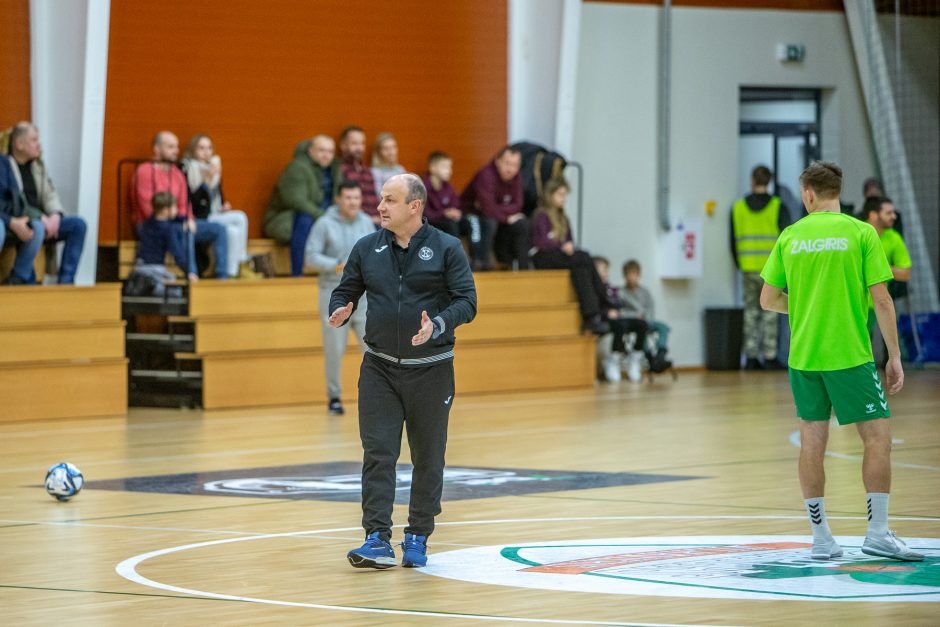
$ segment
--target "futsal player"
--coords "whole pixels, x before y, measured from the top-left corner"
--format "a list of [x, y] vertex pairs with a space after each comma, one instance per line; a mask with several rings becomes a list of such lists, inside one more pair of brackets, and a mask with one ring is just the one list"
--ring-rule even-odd
[[[900, 357], [894, 307], [885, 285], [893, 277], [874, 227], [840, 211], [842, 169], [832, 162], [814, 162], [800, 175], [801, 197], [809, 214], [782, 232], [760, 274], [765, 282], [760, 296], [763, 309], [789, 314], [792, 335], [789, 362], [790, 383], [801, 424], [799, 479], [813, 534], [812, 559], [826, 560], [841, 557], [843, 552], [828, 526], [824, 500], [824, 458], [833, 409], [840, 425], [854, 424], [864, 445], [862, 476], [867, 494], [869, 524], [862, 551], [870, 555], [906, 561], [920, 561], [924, 557], [908, 548], [887, 526], [891, 474], [890, 461], [891, 438], [887, 395], [901, 391], [904, 379]], [[870, 292], [878, 322], [888, 349], [887, 385], [882, 384], [875, 366], [867, 326]]]

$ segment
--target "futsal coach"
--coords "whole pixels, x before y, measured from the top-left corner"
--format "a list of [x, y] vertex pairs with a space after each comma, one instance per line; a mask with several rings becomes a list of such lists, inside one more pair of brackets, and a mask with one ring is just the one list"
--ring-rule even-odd
[[362, 523], [367, 537], [364, 545], [346, 554], [352, 566], [362, 568], [388, 568], [396, 564], [391, 542], [392, 514], [396, 491], [396, 464], [400, 454], [403, 425], [407, 432], [413, 467], [408, 522], [404, 537], [402, 567], [417, 567], [426, 565], [426, 543], [440, 510], [448, 419], [455, 393], [453, 362], [456, 326], [472, 321], [476, 312], [476, 290], [469, 265], [459, 240], [429, 225], [422, 215], [428, 193], [419, 177], [409, 173], [392, 176], [383, 186], [378, 211], [381, 229], [358, 240], [350, 254], [340, 283], [331, 294], [329, 325], [341, 327], [351, 315], [364, 292], [369, 300], [364, 341], [366, 347], [359, 378], [359, 424], [363, 453], [362, 486]]

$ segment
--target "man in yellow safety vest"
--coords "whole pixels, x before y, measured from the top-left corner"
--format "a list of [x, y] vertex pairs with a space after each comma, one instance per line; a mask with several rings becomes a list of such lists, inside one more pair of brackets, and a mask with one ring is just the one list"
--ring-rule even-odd
[[[790, 223], [790, 215], [786, 206], [781, 203], [780, 198], [769, 194], [768, 187], [773, 175], [769, 168], [760, 164], [751, 171], [751, 194], [736, 201], [731, 208], [730, 246], [735, 263], [743, 275], [744, 309], [743, 336], [747, 370], [776, 370], [784, 368], [777, 359], [778, 316], [775, 312], [762, 310], [759, 300], [763, 283], [760, 274], [779, 235]], [[758, 356], [763, 356], [763, 363], [759, 362]]]

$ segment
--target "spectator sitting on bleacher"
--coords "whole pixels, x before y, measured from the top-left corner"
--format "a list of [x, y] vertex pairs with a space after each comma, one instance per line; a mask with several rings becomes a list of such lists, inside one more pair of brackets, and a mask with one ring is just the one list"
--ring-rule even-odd
[[494, 159], [477, 172], [461, 194], [461, 210], [479, 222], [479, 236], [471, 236], [471, 255], [474, 270], [491, 270], [490, 256], [495, 252], [498, 261], [510, 264], [514, 261], [518, 263], [518, 270], [528, 270], [530, 239], [529, 222], [523, 212], [523, 187], [520, 173], [521, 155], [517, 149], [507, 145], [502, 148]]
[[651, 369], [655, 372], [662, 372], [672, 367], [672, 362], [666, 358], [670, 327], [662, 321], [656, 321], [654, 314], [654, 302], [649, 291], [640, 285], [641, 265], [635, 260], [629, 260], [622, 267], [625, 285], [619, 292], [623, 305], [620, 316], [627, 318], [637, 318], [643, 320], [647, 323], [650, 333], [656, 334], [656, 351], [649, 360]]
[[553, 178], [545, 185], [539, 208], [533, 213], [532, 238], [532, 263], [536, 269], [568, 269], [579, 304], [583, 329], [602, 336], [610, 331], [609, 325], [603, 320], [602, 312], [606, 309], [607, 296], [605, 287], [598, 274], [591, 256], [587, 252], [575, 248], [570, 227], [564, 208], [570, 187], [563, 178]]
[[379, 224], [378, 207], [379, 201], [372, 169], [364, 165], [364, 159], [366, 143], [366, 136], [364, 130], [357, 126], [349, 126], [342, 131], [340, 138], [340, 143], [342, 166], [342, 174], [344, 179], [358, 183], [363, 195], [362, 208], [370, 217], [375, 224]]
[[85, 241], [86, 222], [78, 216], [66, 216], [61, 202], [41, 157], [42, 152], [37, 128], [28, 122], [21, 122], [12, 129], [9, 139], [9, 160], [18, 189], [28, 206], [39, 210], [46, 241], [65, 242], [61, 263], [58, 270], [58, 284], [73, 284]]
[[383, 132], [376, 135], [372, 156], [372, 166], [371, 170], [377, 197], [381, 197], [381, 190], [387, 180], [396, 175], [407, 172], [398, 160], [398, 144], [393, 134], [389, 132]]
[[329, 206], [343, 179], [339, 162], [335, 157], [335, 141], [328, 136], [320, 134], [298, 143], [291, 161], [282, 172], [273, 190], [264, 219], [264, 234], [282, 244], [290, 244], [291, 276], [301, 276], [303, 272], [304, 253], [308, 237], [315, 221]]
[[196, 219], [209, 221], [223, 226], [226, 232], [228, 261], [227, 274], [234, 277], [253, 279], [261, 277], [249, 268], [248, 242], [248, 218], [244, 211], [233, 209], [230, 203], [225, 200], [222, 189], [222, 170], [221, 159], [214, 151], [213, 143], [210, 137], [204, 134], [196, 134], [191, 137], [184, 155], [183, 170], [187, 179], [190, 205]]
[[334, 328], [329, 325], [329, 304], [332, 292], [339, 284], [346, 262], [355, 243], [364, 236], [375, 232], [375, 226], [370, 219], [361, 209], [362, 193], [357, 183], [350, 181], [342, 181], [335, 202], [314, 225], [306, 249], [307, 264], [318, 270], [319, 295], [319, 312], [321, 320], [328, 396], [328, 412], [332, 415], [340, 415], [344, 412], [341, 400], [341, 364], [346, 349], [350, 328], [355, 334], [360, 347], [364, 349], [365, 322], [367, 304], [364, 296], [350, 318], [348, 326]]
[[11, 164], [5, 159], [0, 158], [0, 219], [3, 223], [0, 227], [0, 250], [6, 242], [16, 243], [17, 249], [16, 258], [10, 274], [5, 282], [14, 285], [35, 284], [33, 264], [36, 256], [41, 249], [44, 238], [44, 229], [40, 211], [26, 204], [17, 185]]
[[163, 295], [165, 282], [178, 278], [165, 265], [166, 253], [170, 253], [180, 269], [188, 268], [188, 278], [192, 281], [198, 281], [193, 251], [190, 222], [179, 217], [177, 202], [174, 196], [167, 192], [157, 192], [151, 198], [152, 210], [151, 215], [138, 226], [139, 241], [134, 272], [149, 277], [154, 280], [156, 286], [153, 293], [159, 296]]
[[[602, 366], [605, 377], [608, 381], [619, 381], [622, 365], [626, 362], [628, 378], [632, 381], [639, 381], [642, 377], [640, 362], [643, 355], [652, 363], [653, 357], [646, 348], [646, 339], [650, 328], [643, 319], [621, 315], [624, 305], [618, 289], [609, 283], [609, 260], [600, 256], [595, 256], [593, 260], [597, 273], [604, 285], [606, 294], [606, 305], [608, 309], [604, 312], [604, 316], [610, 326], [611, 334], [610, 346], [602, 356]], [[632, 348], [628, 350], [625, 339], [629, 334], [633, 334]]]
[[152, 215], [152, 197], [159, 192], [168, 192], [177, 200], [179, 217], [185, 220], [197, 243], [211, 243], [215, 256], [215, 271], [218, 278], [223, 279], [228, 276], [228, 252], [226, 231], [222, 225], [201, 219], [194, 219], [189, 200], [189, 191], [185, 176], [177, 163], [179, 152], [179, 141], [175, 134], [167, 131], [160, 131], [154, 137], [152, 145], [153, 153], [153, 160], [139, 165], [134, 176], [132, 200], [133, 216], [139, 235], [140, 225]]
[[428, 171], [422, 178], [427, 190], [428, 198], [423, 214], [431, 225], [453, 236], [459, 238], [462, 234], [470, 236], [470, 227], [462, 212], [458, 207], [459, 199], [455, 189], [450, 182], [453, 169], [453, 163], [451, 157], [444, 152], [436, 151], [430, 154], [428, 158]]

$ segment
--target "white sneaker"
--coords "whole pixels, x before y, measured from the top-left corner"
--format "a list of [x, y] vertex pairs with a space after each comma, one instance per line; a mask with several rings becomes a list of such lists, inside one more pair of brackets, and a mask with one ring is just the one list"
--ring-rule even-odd
[[635, 382], [642, 380], [641, 361], [643, 356], [641, 352], [637, 351], [632, 351], [627, 357], [627, 367], [626, 365], [628, 380]]
[[843, 551], [840, 545], [831, 537], [824, 539], [818, 539], [814, 538], [811, 554], [812, 559], [817, 560], [827, 560], [842, 557]]
[[620, 356], [616, 353], [614, 353], [605, 358], [603, 367], [606, 380], [610, 382], [617, 382], [621, 381]]
[[903, 541], [892, 531], [888, 530], [885, 535], [878, 537], [867, 535], [862, 546], [862, 552], [868, 555], [882, 557], [904, 561], [922, 561], [924, 556], [909, 549]]

